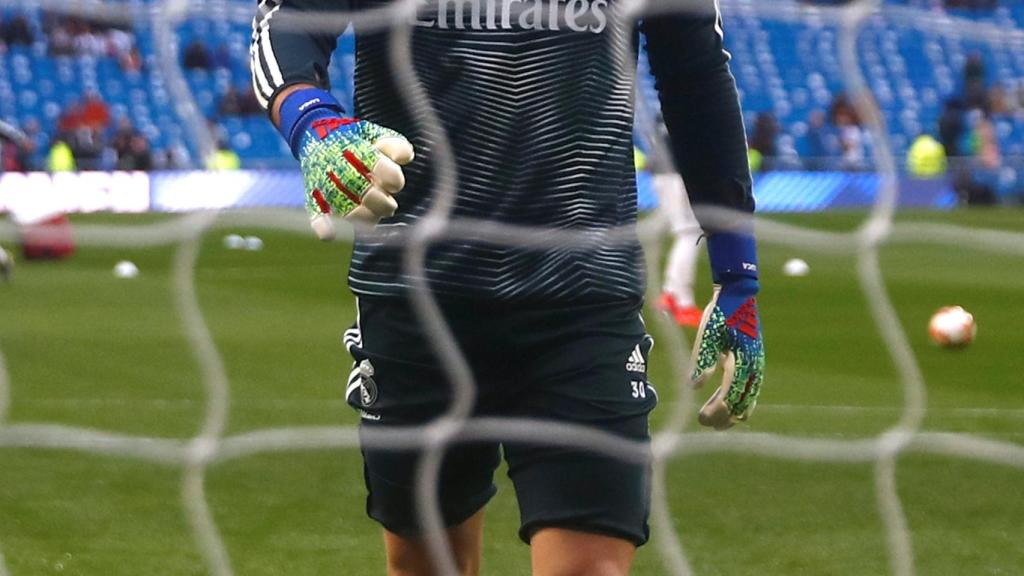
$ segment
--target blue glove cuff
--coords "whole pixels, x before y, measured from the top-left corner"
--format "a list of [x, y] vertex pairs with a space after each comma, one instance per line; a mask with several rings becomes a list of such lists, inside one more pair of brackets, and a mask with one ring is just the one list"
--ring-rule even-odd
[[298, 158], [303, 135], [314, 121], [324, 118], [341, 116], [346, 112], [339, 102], [329, 93], [323, 90], [312, 88], [299, 90], [287, 96], [282, 103], [279, 110], [280, 118], [278, 129], [289, 145], [294, 156]]
[[750, 234], [742, 234], [730, 232], [719, 232], [708, 237], [707, 242], [713, 280], [717, 284], [723, 284], [744, 279], [753, 280], [756, 285], [758, 277], [758, 269], [755, 237]]

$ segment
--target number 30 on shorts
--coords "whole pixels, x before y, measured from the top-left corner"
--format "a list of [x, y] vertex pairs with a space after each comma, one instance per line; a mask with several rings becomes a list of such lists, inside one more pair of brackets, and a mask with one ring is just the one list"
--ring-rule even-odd
[[646, 382], [642, 381], [634, 381], [636, 380], [630, 382], [632, 395], [633, 399], [645, 399], [647, 396], [647, 387]]

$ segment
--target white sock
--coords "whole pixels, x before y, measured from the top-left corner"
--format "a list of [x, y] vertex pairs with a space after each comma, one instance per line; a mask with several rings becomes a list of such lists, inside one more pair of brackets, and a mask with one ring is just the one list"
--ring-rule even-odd
[[695, 306], [694, 287], [698, 257], [698, 242], [702, 231], [694, 215], [681, 177], [677, 174], [659, 174], [654, 177], [653, 183], [658, 194], [660, 203], [675, 239], [667, 262], [663, 286], [663, 290], [673, 296], [681, 306]]

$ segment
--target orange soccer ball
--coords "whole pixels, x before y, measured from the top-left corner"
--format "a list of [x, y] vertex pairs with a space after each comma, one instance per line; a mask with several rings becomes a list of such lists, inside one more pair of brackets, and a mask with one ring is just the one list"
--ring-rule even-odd
[[970, 344], [976, 338], [977, 328], [973, 315], [966, 311], [961, 306], [948, 306], [939, 309], [931, 318], [928, 330], [929, 336], [934, 343], [945, 348], [962, 348]]

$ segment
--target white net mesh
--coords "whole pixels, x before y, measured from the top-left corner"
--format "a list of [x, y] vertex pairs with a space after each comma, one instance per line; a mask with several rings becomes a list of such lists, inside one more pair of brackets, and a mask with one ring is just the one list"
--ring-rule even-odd
[[[1024, 468], [1024, 446], [968, 434], [921, 432], [926, 409], [926, 387], [917, 361], [887, 291], [879, 263], [879, 249], [887, 244], [921, 242], [1024, 257], [1024, 234], [929, 224], [894, 224], [897, 167], [886, 127], [861, 72], [856, 46], [858, 30], [880, 14], [897, 22], [964, 39], [1021, 49], [1024, 35], [1020, 30], [866, 0], [838, 8], [808, 8], [797, 3], [722, 0], [724, 14], [783, 21], [812, 21], [836, 28], [837, 49], [847, 88], [874, 138], [875, 164], [885, 183], [868, 218], [854, 232], [838, 233], [795, 227], [767, 219], [757, 222], [761, 245], [783, 245], [826, 254], [855, 256], [861, 288], [872, 318], [898, 372], [903, 400], [896, 423], [873, 439], [826, 439], [748, 432], [717, 434], [690, 431], [696, 407], [693, 392], [686, 387], [686, 345], [679, 332], [666, 325], [660, 333], [676, 341], [664, 342], [660, 348], [681, 351], [669, 357], [679, 395], [665, 426], [655, 434], [653, 445], [654, 480], [652, 518], [666, 574], [693, 574], [673, 521], [667, 498], [666, 465], [674, 458], [695, 454], [734, 453], [796, 461], [873, 463], [875, 496], [885, 530], [892, 574], [907, 576], [915, 573], [913, 543], [896, 485], [897, 462], [907, 452], [928, 453]], [[291, 212], [195, 213], [162, 223], [129, 228], [97, 225], [77, 226], [76, 238], [82, 245], [112, 247], [177, 246], [172, 279], [176, 309], [206, 389], [205, 413], [199, 433], [187, 440], [131, 436], [45, 423], [5, 423], [12, 387], [0, 354], [0, 447], [73, 450], [175, 465], [184, 470], [180, 496], [194, 535], [210, 573], [221, 576], [235, 573], [207, 501], [203, 484], [210, 466], [262, 453], [297, 450], [350, 448], [359, 445], [354, 427], [271, 428], [225, 436], [231, 393], [225, 366], [197, 299], [195, 271], [203, 233], [230, 226], [253, 226], [305, 233], [305, 217]], [[352, 20], [357, 28], [396, 27], [391, 51], [402, 92], [425, 132], [435, 135], [438, 182], [432, 211], [404, 234], [387, 238], [405, 248], [405, 266], [418, 284], [414, 306], [429, 331], [454, 386], [456, 399], [447, 415], [422, 428], [372, 431], [362, 437], [365, 445], [418, 448], [424, 453], [418, 476], [418, 513], [439, 574], [456, 574], [446, 543], [438, 500], [438, 472], [445, 447], [472, 440], [522, 441], [585, 448], [629, 461], [645, 462], [650, 453], [643, 447], [594, 430], [569, 425], [494, 418], [469, 418], [475, 390], [472, 374], [426, 285], [424, 266], [427, 246], [442, 239], [473, 239], [514, 246], [587, 247], [630, 240], [629, 230], [611, 230], [598, 236], [507, 226], [448, 218], [456, 195], [457, 170], [447, 137], [411, 65], [409, 17], [422, 5], [418, 0], [407, 0], [373, 13], [310, 15], [304, 24], [312, 28], [336, 30], [335, 20]], [[177, 23], [201, 13], [239, 22], [252, 20], [249, 4], [171, 0], [145, 5], [110, 2], [4, 1], [0, 4], [86, 12], [119, 21], [144, 22], [153, 30], [159, 65], [176, 104], [176, 112], [202, 156], [213, 150], [214, 140], [181, 72], [175, 34]], [[650, 286], [658, 286], [662, 223], [655, 217], [642, 222], [639, 233], [648, 250]], [[664, 11], [708, 9], [705, 1], [630, 2], [632, 16]], [[16, 239], [17, 229], [3, 224], [0, 239]], [[0, 554], [0, 576], [9, 575]]]

